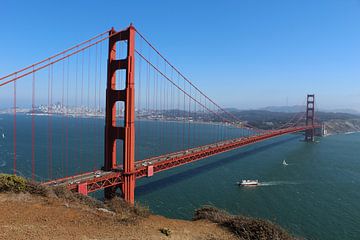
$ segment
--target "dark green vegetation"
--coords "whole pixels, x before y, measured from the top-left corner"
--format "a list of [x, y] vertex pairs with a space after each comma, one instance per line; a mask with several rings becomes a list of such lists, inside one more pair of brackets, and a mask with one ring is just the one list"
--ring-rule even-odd
[[296, 239], [291, 236], [284, 230], [280, 227], [274, 224], [269, 221], [258, 219], [250, 218], [242, 216], [235, 216], [228, 213], [222, 210], [217, 209], [211, 206], [206, 206], [196, 210], [195, 213], [194, 220], [205, 219], [221, 225], [227, 228], [235, 234], [239, 239], [246, 240], [264, 240], [268, 239], [277, 240], [291, 240]]
[[29, 190], [28, 183], [24, 178], [18, 176], [7, 174], [0, 174], [0, 192], [13, 192], [17, 193], [27, 191]]

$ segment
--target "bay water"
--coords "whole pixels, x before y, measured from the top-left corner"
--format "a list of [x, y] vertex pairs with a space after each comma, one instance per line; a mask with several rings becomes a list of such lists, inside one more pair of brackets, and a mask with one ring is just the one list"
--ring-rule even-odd
[[[232, 213], [267, 219], [279, 224], [293, 234], [308, 239], [360, 239], [360, 133], [351, 133], [317, 138], [315, 143], [304, 142], [302, 134], [294, 134], [281, 137], [235, 150], [180, 167], [156, 174], [152, 177], [138, 180], [136, 190], [136, 200], [143, 204], [148, 205], [154, 213], [173, 218], [191, 219], [195, 209], [205, 205], [212, 205]], [[103, 152], [103, 137], [104, 119], [83, 119], [81, 123], [85, 127], [81, 131], [81, 135], [77, 132], [79, 124], [76, 119], [68, 119], [67, 126], [69, 130], [68, 143], [64, 143], [64, 121], [59, 117], [53, 117], [51, 124], [52, 131], [51, 135], [53, 152], [52, 161], [52, 177], [61, 176], [66, 169], [68, 175], [80, 171], [91, 170], [102, 166]], [[183, 123], [162, 123], [158, 121], [137, 121], [137, 139], [136, 158], [140, 159], [164, 152], [169, 152], [190, 146], [205, 144], [216, 140], [216, 128], [208, 124], [193, 124], [196, 134], [188, 139], [179, 139], [176, 132], [184, 128]], [[17, 172], [27, 177], [31, 176], [31, 116], [19, 115], [17, 119]], [[49, 135], [47, 131], [49, 122], [47, 116], [37, 116], [35, 121], [36, 137], [36, 174], [38, 180], [45, 180], [49, 178], [48, 151]], [[13, 119], [11, 115], [0, 115], [0, 172], [12, 173], [13, 169]], [[256, 187], [240, 187], [235, 183], [243, 179], [258, 179], [261, 184]], [[238, 130], [232, 129], [226, 133], [231, 137], [244, 133]], [[159, 129], [168, 129], [167, 137], [159, 138]], [[64, 146], [68, 147], [68, 155], [62, 153]], [[79, 140], [83, 150], [78, 151]], [[288, 165], [283, 165], [284, 159]], [[65, 157], [68, 162], [64, 162]]]

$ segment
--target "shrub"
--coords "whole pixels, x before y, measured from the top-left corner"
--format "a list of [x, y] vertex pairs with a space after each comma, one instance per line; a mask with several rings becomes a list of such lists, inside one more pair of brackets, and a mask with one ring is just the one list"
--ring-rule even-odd
[[195, 211], [194, 220], [206, 219], [212, 222], [217, 223], [231, 230], [235, 235], [241, 239], [248, 240], [291, 240], [296, 239], [291, 236], [284, 230], [280, 227], [274, 224], [269, 221], [251, 218], [240, 216], [233, 216], [222, 210], [217, 209], [211, 206], [206, 206], [202, 208]]
[[23, 178], [19, 176], [7, 174], [0, 174], [0, 192], [16, 192], [14, 193], [24, 192], [26, 189], [27, 180]]
[[137, 203], [133, 206], [124, 201], [123, 199], [118, 197], [113, 197], [115, 198], [110, 199], [105, 202], [106, 207], [111, 211], [115, 212], [118, 220], [124, 222], [131, 222], [135, 221], [138, 217], [148, 217], [150, 214], [149, 208], [141, 205]]
[[148, 206], [137, 203], [135, 203], [134, 208], [133, 206], [134, 212], [135, 214], [141, 217], [144, 217], [145, 218], [150, 216], [151, 212]]
[[171, 231], [169, 228], [160, 228], [160, 230], [159, 228], [160, 232], [167, 236], [170, 236], [172, 232]]
[[39, 184], [39, 183], [31, 181], [28, 181], [26, 184], [26, 189], [25, 191], [30, 193], [31, 194], [39, 195], [44, 197], [48, 197], [50, 195], [51, 191], [49, 187], [42, 185]]

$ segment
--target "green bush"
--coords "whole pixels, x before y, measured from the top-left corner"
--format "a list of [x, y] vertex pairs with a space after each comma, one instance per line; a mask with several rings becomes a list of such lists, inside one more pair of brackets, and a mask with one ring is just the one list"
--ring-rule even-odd
[[195, 211], [194, 220], [206, 219], [212, 222], [217, 223], [227, 228], [233, 232], [239, 239], [250, 240], [291, 240], [296, 239], [279, 226], [270, 222], [270, 221], [252, 218], [241, 216], [237, 216], [231, 215], [224, 211], [211, 206], [204, 206], [204, 207]]
[[14, 192], [16, 193], [23, 192], [26, 190], [27, 182], [24, 178], [19, 176], [7, 174], [0, 174], [0, 192]]

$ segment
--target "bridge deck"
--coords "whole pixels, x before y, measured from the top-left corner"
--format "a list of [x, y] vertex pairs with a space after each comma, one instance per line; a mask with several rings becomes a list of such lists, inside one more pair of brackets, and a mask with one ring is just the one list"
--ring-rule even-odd
[[[136, 178], [141, 178], [146, 176], [150, 176], [154, 173], [160, 172], [166, 170], [195, 161], [232, 150], [244, 146], [252, 144], [283, 135], [293, 133], [299, 132], [318, 127], [320, 126], [304, 126], [300, 127], [295, 127], [265, 132], [265, 133], [248, 137], [243, 137], [219, 142], [198, 147], [193, 148], [186, 150], [154, 157], [135, 162], [135, 170]], [[115, 171], [108, 171], [98, 170], [60, 179], [58, 179], [44, 183], [44, 185], [54, 186], [57, 185], [67, 186], [68, 189], [77, 191], [82, 186], [86, 188], [86, 193], [93, 192], [108, 187], [117, 185], [122, 182], [122, 176], [123, 172], [122, 165], [119, 165]]]

